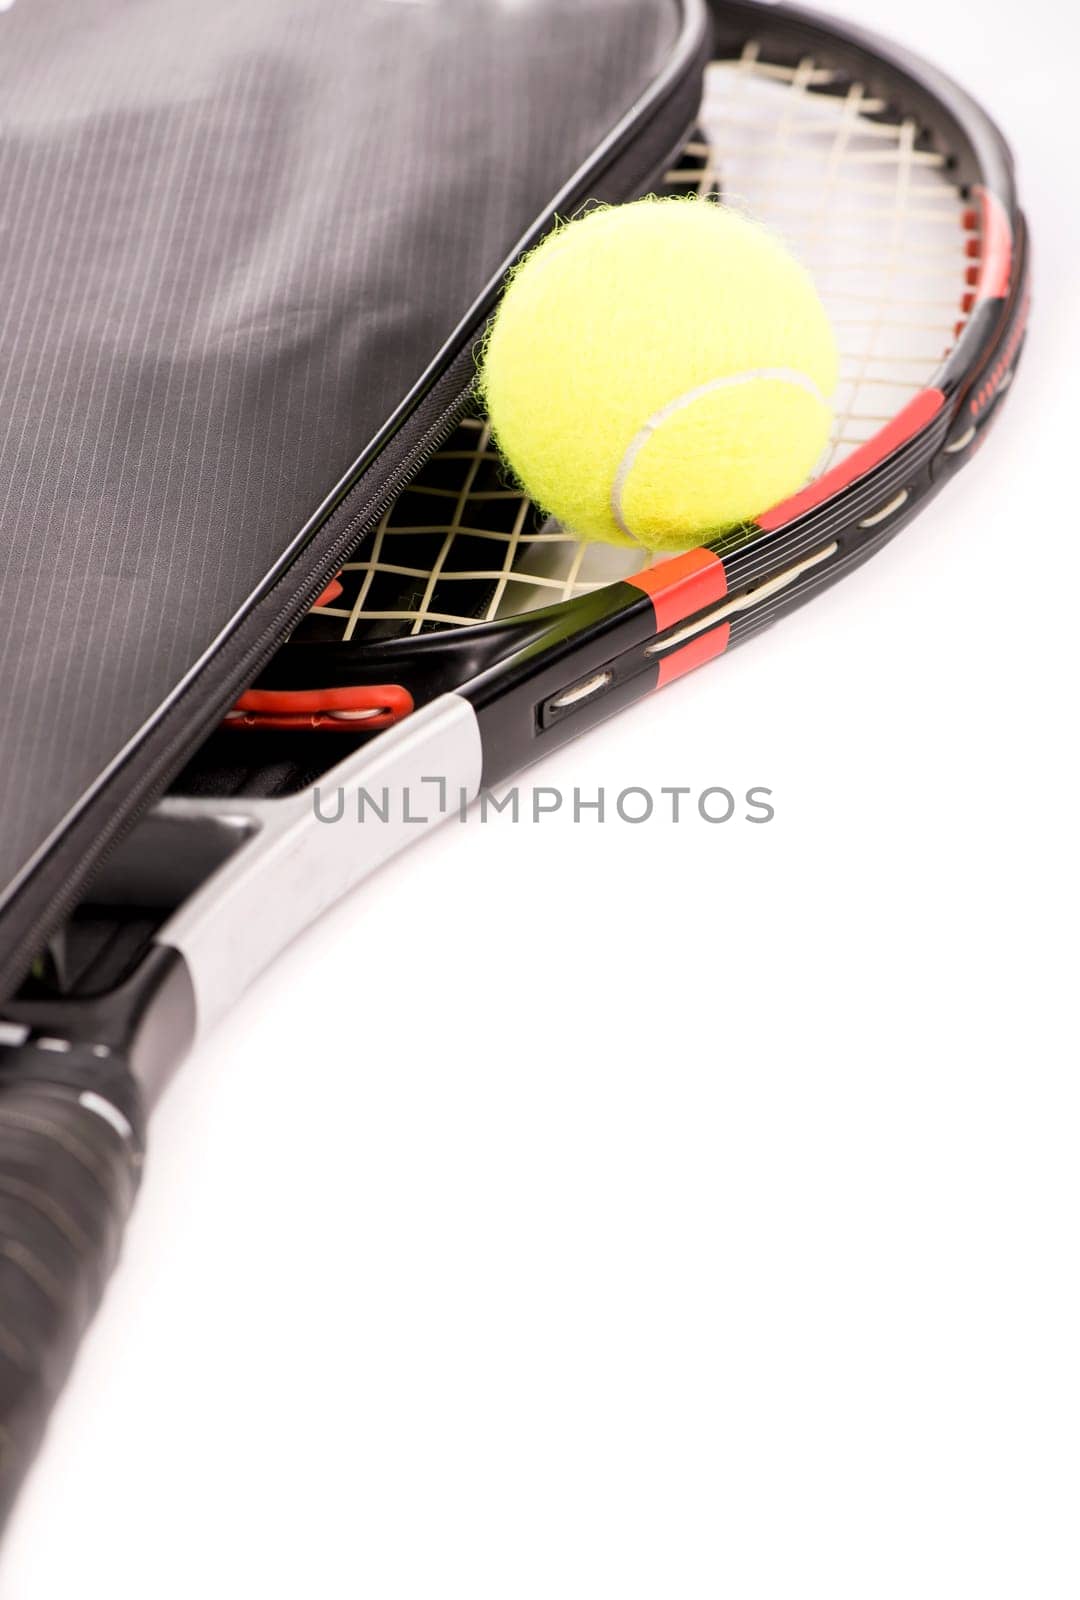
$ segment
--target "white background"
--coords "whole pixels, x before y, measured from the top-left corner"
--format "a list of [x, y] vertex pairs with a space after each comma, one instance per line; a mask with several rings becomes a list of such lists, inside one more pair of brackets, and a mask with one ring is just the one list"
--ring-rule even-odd
[[772, 825], [451, 825], [404, 856], [303, 940], [250, 994], [172, 1088], [153, 1128], [152, 1159], [123, 1260], [14, 1521], [0, 1575], [2, 1600], [181, 1600], [195, 1595], [334, 1600], [723, 1597], [733, 1600], [1074, 1597], [1080, 1592], [1080, 1433], [1074, 771], [1078, 305], [1072, 60], [1080, 43], [1070, 7], [846, 0], [843, 11], [938, 59], [992, 108], [1015, 146], [1036, 246], [1036, 304], [1025, 362], [990, 447], [905, 534], [861, 572], [721, 664], [697, 673], [544, 763], [526, 784], [771, 787], [778, 814]]

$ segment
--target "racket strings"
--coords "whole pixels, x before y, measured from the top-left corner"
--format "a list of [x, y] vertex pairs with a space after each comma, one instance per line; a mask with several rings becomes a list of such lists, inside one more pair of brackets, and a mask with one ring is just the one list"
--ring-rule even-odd
[[[932, 380], [963, 326], [978, 247], [977, 224], [950, 173], [948, 156], [934, 147], [917, 122], [859, 83], [808, 56], [793, 62], [773, 62], [753, 42], [737, 59], [712, 63], [707, 73], [698, 130], [667, 177], [667, 191], [717, 198], [774, 229], [811, 271], [837, 335], [841, 361], [832, 435], [817, 471], [825, 471], [875, 434]], [[640, 551], [579, 542], [554, 521], [545, 521], [512, 482], [492, 443], [490, 425], [481, 417], [464, 418], [450, 441], [384, 517], [370, 542], [342, 572], [343, 594], [303, 625], [311, 637], [368, 640], [462, 627], [565, 601], [630, 575], [655, 559]]]
[[792, 67], [763, 62], [757, 46], [749, 45], [738, 62], [714, 64], [707, 73], [701, 125], [711, 157], [711, 186], [701, 188], [774, 228], [811, 271], [837, 334], [841, 362], [832, 441], [819, 470], [832, 466], [884, 425], [927, 384], [955, 340], [967, 265], [964, 198], [949, 176], [947, 156], [927, 145], [914, 118], [891, 114], [883, 100], [806, 58]]

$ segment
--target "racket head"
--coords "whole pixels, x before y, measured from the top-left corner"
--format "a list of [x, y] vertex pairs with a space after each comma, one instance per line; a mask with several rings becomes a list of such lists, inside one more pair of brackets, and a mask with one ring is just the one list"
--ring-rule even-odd
[[[483, 415], [467, 413], [383, 517], [229, 719], [178, 778], [174, 794], [271, 798], [289, 795], [449, 691], [466, 698], [480, 726], [483, 782], [496, 781], [625, 704], [729, 649], [849, 571], [889, 540], [980, 446], [1020, 354], [1028, 305], [1028, 241], [1006, 144], [986, 114], [937, 70], [864, 34], [786, 7], [715, 3], [717, 54], [706, 76], [699, 126], [666, 175], [668, 192], [711, 197], [741, 208], [778, 231], [811, 269], [837, 332], [842, 360], [832, 437], [814, 481], [788, 502], [700, 548], [665, 560], [639, 550], [582, 543], [531, 505], [506, 472]], [[44, 991], [100, 988], [101, 963], [84, 952], [110, 945], [115, 898], [101, 926], [78, 910], [45, 961]]]
[[[468, 414], [392, 507], [260, 680], [260, 702], [242, 701], [233, 725], [376, 731], [397, 719], [389, 699], [415, 706], [536, 644], [530, 616], [558, 632], [591, 632], [605, 613], [614, 626], [628, 602], [653, 604], [652, 635], [724, 603], [734, 608], [679, 658], [683, 669], [720, 653], [835, 579], [885, 542], [974, 450], [1016, 366], [1027, 312], [1027, 245], [1007, 148], [993, 124], [963, 92], [933, 68], [870, 37], [787, 8], [716, 4], [717, 54], [707, 73], [699, 126], [666, 177], [666, 192], [706, 196], [743, 210], [778, 233], [811, 270], [839, 339], [841, 367], [831, 439], [812, 483], [781, 505], [703, 547], [714, 566], [697, 552], [661, 560], [645, 551], [582, 543], [531, 504], [498, 456], [486, 417]], [[343, 686], [378, 692], [343, 709], [287, 698]], [[674, 651], [654, 682], [676, 676]]]

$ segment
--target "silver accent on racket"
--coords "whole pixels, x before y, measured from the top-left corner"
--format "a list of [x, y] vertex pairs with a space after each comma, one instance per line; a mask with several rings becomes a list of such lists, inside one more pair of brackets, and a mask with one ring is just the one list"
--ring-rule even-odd
[[[218, 816], [250, 831], [250, 838], [181, 906], [160, 930], [156, 942], [181, 952], [189, 970], [197, 1007], [197, 1036], [206, 1032], [278, 953], [337, 900], [420, 835], [459, 809], [462, 791], [470, 802], [480, 791], [482, 764], [480, 730], [472, 705], [458, 694], [445, 694], [343, 761], [309, 788], [283, 799], [216, 802], [204, 799], [168, 798], [160, 803], [160, 814], [189, 820]], [[427, 796], [427, 810], [380, 819], [372, 815], [358, 825], [355, 810], [337, 826], [317, 820], [315, 792], [375, 795], [384, 791]], [[439, 810], [436, 779], [453, 801]]]

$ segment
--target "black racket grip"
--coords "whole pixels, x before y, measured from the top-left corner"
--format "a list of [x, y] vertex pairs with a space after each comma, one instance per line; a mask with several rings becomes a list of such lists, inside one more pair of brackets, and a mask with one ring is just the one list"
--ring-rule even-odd
[[54, 1402], [65, 1381], [81, 1339], [98, 1306], [119, 1252], [124, 1227], [135, 1197], [142, 1160], [141, 1130], [111, 1101], [71, 1084], [45, 1083], [18, 1076], [0, 1079], [0, 1527], [5, 1522], [19, 1487], [35, 1455]]

